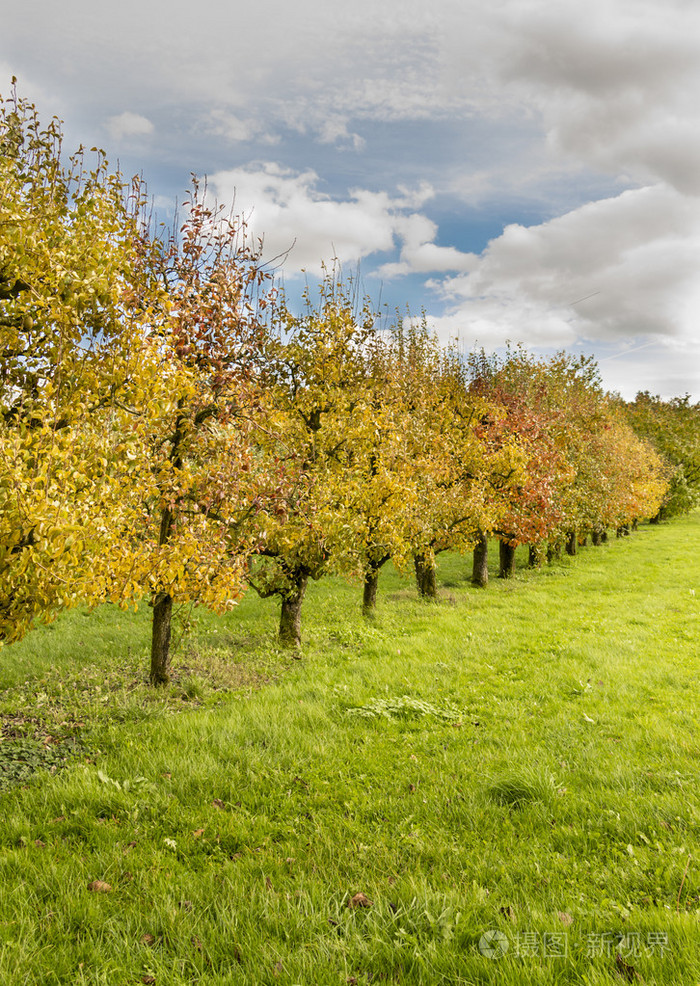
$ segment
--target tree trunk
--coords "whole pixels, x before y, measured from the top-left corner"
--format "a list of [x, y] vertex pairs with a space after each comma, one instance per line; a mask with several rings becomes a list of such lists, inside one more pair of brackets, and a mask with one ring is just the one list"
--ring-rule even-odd
[[601, 530], [597, 529], [592, 532], [591, 538], [593, 546], [600, 546], [602, 542], [602, 535]]
[[[172, 608], [173, 600], [170, 594], [163, 592], [157, 592], [152, 599], [153, 609], [151, 655], [150, 683], [155, 686], [159, 686], [167, 684], [170, 678], [170, 651]], [[162, 513], [159, 534], [159, 545], [162, 546], [168, 543], [172, 530], [174, 521], [172, 510], [165, 508]]]
[[649, 523], [652, 524], [659, 524], [661, 520], [661, 515], [659, 511], [654, 517], [650, 518]]
[[629, 529], [628, 525], [623, 525], [618, 527], [616, 531], [616, 536], [619, 538], [629, 536]]
[[473, 550], [473, 564], [471, 581], [473, 585], [480, 587], [486, 587], [488, 583], [488, 539], [485, 534], [481, 533], [477, 542]]
[[170, 679], [170, 648], [172, 609], [173, 599], [168, 593], [161, 593], [156, 596], [153, 607], [150, 683], [155, 686], [166, 685]]
[[297, 648], [301, 647], [301, 608], [308, 581], [308, 575], [304, 573], [294, 573], [292, 577], [293, 586], [282, 599], [279, 632], [279, 640], [283, 647]]
[[601, 533], [601, 543], [607, 543], [608, 541], [608, 534], [607, 529], [603, 529]]
[[638, 529], [638, 520], [636, 517], [632, 522], [631, 529], [632, 527], [632, 531], [637, 531]]
[[373, 617], [376, 610], [376, 603], [379, 573], [379, 570], [373, 566], [365, 573], [362, 610], [364, 617]]
[[416, 584], [419, 595], [423, 598], [433, 599], [437, 599], [437, 592], [436, 571], [434, 563], [429, 563], [423, 555], [416, 554], [414, 557], [414, 565], [416, 577]]
[[499, 578], [507, 579], [512, 577], [515, 572], [515, 547], [506, 541], [501, 540], [499, 544], [499, 559], [500, 565]]
[[588, 544], [588, 536], [589, 535], [585, 534], [579, 538], [578, 545], [580, 547], [586, 547]]
[[577, 536], [575, 531], [571, 531], [567, 536], [566, 547], [566, 553], [571, 556], [576, 555], [577, 551]]

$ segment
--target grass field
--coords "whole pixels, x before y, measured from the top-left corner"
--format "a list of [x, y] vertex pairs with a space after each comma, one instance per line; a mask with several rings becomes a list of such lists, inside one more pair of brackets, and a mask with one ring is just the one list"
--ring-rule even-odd
[[440, 557], [441, 602], [419, 603], [411, 582], [383, 573], [378, 620], [367, 624], [360, 615], [361, 587], [331, 579], [311, 586], [305, 610], [303, 659], [295, 661], [275, 647], [276, 604], [248, 596], [229, 618], [187, 613], [191, 629], [177, 653], [177, 681], [162, 695], [146, 688], [149, 609], [128, 615], [108, 606], [92, 614], [76, 611], [0, 652], [3, 740], [0, 747], [0, 979], [2, 984], [301, 984], [700, 983], [700, 806], [698, 798], [700, 639], [700, 514], [564, 558], [561, 563], [477, 590], [469, 586], [470, 559]]

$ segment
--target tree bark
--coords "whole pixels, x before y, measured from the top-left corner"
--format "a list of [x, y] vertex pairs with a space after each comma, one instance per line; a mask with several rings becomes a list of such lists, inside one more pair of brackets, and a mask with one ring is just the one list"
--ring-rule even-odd
[[577, 536], [575, 531], [571, 531], [567, 536], [566, 547], [566, 553], [571, 556], [576, 555], [577, 551]]
[[[170, 648], [173, 599], [169, 593], [161, 591], [156, 593], [152, 600], [153, 608], [150, 683], [155, 686], [161, 686], [167, 684], [170, 678]], [[184, 418], [178, 413], [170, 457], [170, 461], [175, 471], [181, 467], [182, 463], [180, 449], [184, 434]], [[175, 519], [172, 509], [166, 508], [162, 510], [159, 534], [159, 546], [163, 546], [169, 542], [173, 530]], [[179, 409], [182, 404], [182, 398], [178, 404]]]
[[602, 542], [602, 532], [598, 529], [593, 531], [591, 537], [593, 546], [600, 546]]
[[379, 572], [378, 568], [372, 567], [365, 573], [362, 610], [364, 617], [371, 617], [375, 615]]
[[486, 587], [488, 583], [488, 539], [485, 534], [480, 533], [479, 538], [473, 550], [472, 584], [479, 587]]
[[416, 584], [419, 595], [423, 598], [433, 599], [437, 599], [437, 592], [436, 571], [434, 563], [429, 563], [423, 555], [416, 554], [414, 557], [414, 565], [416, 577]]
[[167, 593], [161, 593], [156, 596], [153, 606], [150, 683], [155, 686], [166, 685], [170, 679], [170, 650], [172, 607], [173, 601], [171, 596]]
[[297, 649], [301, 646], [301, 609], [308, 581], [308, 574], [296, 572], [292, 576], [293, 587], [282, 598], [279, 631], [279, 640], [282, 646]]
[[[170, 651], [172, 608], [173, 601], [171, 595], [166, 592], [157, 592], [152, 599], [153, 610], [152, 629], [151, 656], [150, 683], [155, 686], [161, 686], [167, 684], [170, 679]], [[172, 512], [167, 508], [162, 511], [159, 535], [159, 546], [165, 545], [169, 541], [174, 521]]]
[[602, 533], [601, 534], [601, 543], [607, 543], [608, 541], [608, 534], [607, 529], [603, 529]]
[[619, 538], [629, 536], [629, 529], [628, 525], [623, 525], [618, 527], [616, 531], [616, 536]]
[[507, 579], [513, 577], [515, 570], [515, 547], [504, 540], [499, 541], [499, 559], [500, 565], [499, 578]]

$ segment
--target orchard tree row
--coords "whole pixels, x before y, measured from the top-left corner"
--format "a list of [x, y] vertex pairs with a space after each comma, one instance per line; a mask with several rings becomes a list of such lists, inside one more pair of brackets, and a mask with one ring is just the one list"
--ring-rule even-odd
[[420, 594], [435, 595], [435, 556], [445, 550], [473, 552], [473, 580], [484, 586], [487, 538], [500, 539], [502, 576], [511, 575], [515, 547], [528, 544], [532, 563], [591, 538], [694, 506], [700, 489], [700, 431], [697, 406], [640, 395], [632, 406], [603, 393], [593, 362], [564, 355], [540, 360], [517, 348], [500, 358], [440, 346], [423, 323], [407, 320], [383, 327], [354, 286], [331, 271], [295, 311], [276, 288], [242, 222], [214, 207], [195, 181], [179, 228], [168, 234], [148, 227], [145, 189], [136, 181], [126, 184], [95, 149], [92, 168], [82, 152], [64, 159], [58, 121], [43, 128], [33, 107], [14, 96], [0, 106], [0, 640], [16, 641], [37, 621], [75, 604], [110, 601], [125, 607], [145, 601], [153, 607], [151, 682], [168, 681], [172, 606], [191, 601], [221, 612], [231, 608], [248, 588], [281, 599], [280, 640], [298, 646], [302, 604], [308, 581], [332, 572], [360, 580], [365, 614], [374, 612], [380, 570], [390, 559], [401, 570], [414, 569]]

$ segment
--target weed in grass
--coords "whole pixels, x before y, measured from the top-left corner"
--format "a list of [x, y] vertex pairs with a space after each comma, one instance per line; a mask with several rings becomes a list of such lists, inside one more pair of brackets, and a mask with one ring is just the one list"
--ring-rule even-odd
[[465, 716], [464, 711], [455, 706], [438, 707], [424, 700], [419, 699], [406, 695], [402, 696], [376, 699], [365, 705], [356, 707], [349, 707], [345, 711], [348, 716], [364, 719], [375, 719], [379, 718], [413, 720], [428, 717], [439, 721], [460, 722]]

